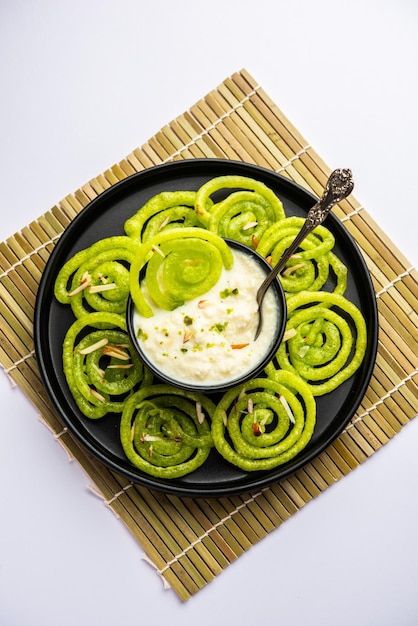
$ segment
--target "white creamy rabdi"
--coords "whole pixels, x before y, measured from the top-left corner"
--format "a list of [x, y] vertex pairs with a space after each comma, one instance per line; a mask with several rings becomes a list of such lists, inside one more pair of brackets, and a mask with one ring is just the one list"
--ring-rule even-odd
[[[269, 289], [263, 301], [263, 328], [258, 338], [254, 341], [258, 320], [256, 293], [265, 276], [263, 269], [251, 255], [233, 249], [234, 263], [231, 270], [224, 269], [216, 285], [202, 296], [189, 301], [172, 311], [163, 310], [152, 303], [154, 316], [146, 319], [134, 311], [134, 330], [144, 354], [160, 372], [182, 383], [188, 383], [198, 386], [225, 384], [249, 372], [263, 359], [270, 348], [274, 339], [279, 320], [277, 296], [273, 289]], [[143, 295], [150, 301], [146, 289], [143, 284]]]

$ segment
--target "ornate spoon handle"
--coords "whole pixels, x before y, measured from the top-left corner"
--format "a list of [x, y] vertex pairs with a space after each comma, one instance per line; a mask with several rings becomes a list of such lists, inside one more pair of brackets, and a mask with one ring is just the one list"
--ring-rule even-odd
[[256, 298], [258, 305], [259, 322], [254, 340], [258, 338], [263, 324], [262, 309], [262, 304], [265, 294], [271, 283], [274, 279], [284, 267], [289, 259], [309, 233], [323, 222], [332, 208], [339, 202], [345, 198], [352, 192], [354, 185], [352, 177], [352, 173], [350, 169], [336, 169], [331, 174], [326, 184], [322, 197], [311, 208], [301, 229], [290, 246], [286, 250], [278, 262], [272, 269], [258, 289]]

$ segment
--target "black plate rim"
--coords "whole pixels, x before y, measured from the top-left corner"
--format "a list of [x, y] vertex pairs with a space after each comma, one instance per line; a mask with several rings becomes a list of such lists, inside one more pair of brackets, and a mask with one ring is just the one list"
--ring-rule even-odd
[[198, 169], [203, 166], [212, 167], [223, 166], [227, 169], [243, 170], [242, 174], [247, 176], [276, 179], [278, 185], [312, 200], [312, 204], [316, 202], [317, 197], [298, 184], [276, 172], [255, 164], [232, 160], [212, 158], [196, 158], [159, 164], [135, 173], [120, 181], [105, 190], [83, 208], [63, 232], [46, 263], [37, 291], [34, 313], [34, 340], [35, 354], [41, 377], [48, 396], [55, 409], [69, 431], [82, 446], [105, 466], [135, 483], [153, 490], [181, 497], [219, 497], [237, 495], [257, 491], [281, 480], [301, 469], [323, 452], [342, 432], [355, 413], [368, 387], [374, 368], [378, 344], [378, 318], [377, 303], [371, 277], [364, 259], [355, 240], [339, 219], [332, 212], [326, 220], [333, 222], [335, 231], [343, 233], [357, 257], [357, 261], [362, 268], [366, 284], [364, 286], [370, 297], [370, 312], [373, 328], [369, 330], [368, 361], [360, 388], [356, 388], [356, 400], [351, 409], [339, 423], [338, 429], [332, 430], [312, 452], [295, 459], [289, 467], [279, 466], [276, 472], [270, 472], [266, 475], [254, 474], [253, 478], [248, 484], [224, 485], [209, 485], [192, 488], [169, 481], [162, 481], [141, 473], [134, 467], [130, 470], [121, 467], [110, 458], [106, 458], [75, 426], [61, 405], [49, 377], [42, 345], [43, 309], [50, 270], [54, 265], [54, 260], [66, 242], [86, 216], [98, 204], [109, 201], [128, 185], [134, 185], [138, 180], [154, 178], [168, 169], [183, 174], [191, 168]]

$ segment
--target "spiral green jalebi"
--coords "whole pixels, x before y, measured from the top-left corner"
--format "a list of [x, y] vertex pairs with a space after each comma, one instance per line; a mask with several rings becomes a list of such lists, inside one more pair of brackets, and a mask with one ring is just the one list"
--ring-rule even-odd
[[153, 316], [153, 310], [146, 300], [141, 288], [140, 274], [147, 263], [149, 267], [146, 271], [146, 284], [151, 297], [157, 305], [168, 310], [172, 310], [186, 301], [206, 292], [219, 278], [222, 268], [231, 269], [233, 262], [232, 252], [225, 241], [213, 233], [201, 228], [183, 228], [164, 231], [148, 242], [142, 245], [132, 264], [130, 274], [130, 291], [135, 305], [139, 313], [145, 317]]
[[367, 345], [367, 330], [364, 318], [359, 309], [345, 297], [338, 294], [321, 291], [319, 292], [302, 292], [287, 300], [288, 318], [285, 334], [292, 336], [281, 344], [274, 360], [268, 364], [265, 370], [269, 377], [275, 379], [280, 371], [285, 370], [295, 373], [308, 383], [313, 394], [319, 396], [331, 392], [353, 375], [363, 361]]
[[[281, 282], [287, 297], [301, 291], [318, 291], [322, 289], [330, 276], [330, 269], [333, 270], [335, 285], [334, 289], [335, 293], [344, 294], [347, 283], [347, 268], [337, 256], [332, 252], [335, 242], [334, 235], [322, 225], [317, 227], [300, 245], [300, 250], [290, 258], [280, 276]], [[266, 231], [260, 240], [256, 251], [263, 256], [270, 259], [272, 266], [276, 264], [299, 232], [304, 222], [304, 218], [294, 217], [289, 217], [275, 224]]]
[[226, 392], [218, 404], [212, 419], [212, 433], [215, 446], [219, 453], [232, 464], [246, 471], [270, 470], [291, 460], [304, 449], [311, 439], [316, 421], [316, 404], [309, 386], [298, 376], [290, 372], [278, 371], [274, 379], [260, 377]]
[[[236, 175], [229, 175], [212, 178], [199, 188], [196, 194], [195, 209], [197, 214], [207, 228], [223, 236], [227, 236], [255, 247], [253, 236], [259, 237], [269, 226], [285, 217], [284, 209], [282, 203], [275, 193], [263, 183], [248, 177]], [[211, 197], [221, 192], [222, 198], [216, 201]]]
[[125, 403], [120, 426], [120, 437], [124, 452], [133, 465], [142, 471], [155, 477], [166, 479], [178, 478], [195, 470], [205, 462], [213, 446], [213, 441], [209, 422], [215, 410], [215, 404], [203, 394], [185, 391], [163, 384], [156, 384], [142, 389], [133, 394]]
[[70, 304], [76, 318], [82, 317], [89, 312], [98, 311], [124, 314], [129, 294], [129, 268], [139, 248], [130, 238], [123, 236], [116, 236], [101, 240], [84, 249], [77, 253], [66, 262], [59, 272], [55, 282], [54, 293], [57, 300], [64, 304]]
[[[137, 386], [152, 383], [152, 377], [137, 356], [130, 342], [126, 329], [125, 317], [112, 313], [94, 312], [77, 319], [68, 329], [63, 344], [63, 370], [68, 386], [75, 401], [81, 412], [90, 419], [98, 419], [109, 413], [121, 413], [125, 399]], [[103, 326], [113, 327], [104, 330]]]
[[152, 197], [133, 215], [125, 222], [124, 227], [125, 233], [134, 240], [139, 243], [148, 241], [160, 232], [167, 229], [174, 228], [197, 226], [201, 225], [194, 207], [196, 193], [191, 191], [178, 191], [172, 192], [168, 191], [157, 194]]

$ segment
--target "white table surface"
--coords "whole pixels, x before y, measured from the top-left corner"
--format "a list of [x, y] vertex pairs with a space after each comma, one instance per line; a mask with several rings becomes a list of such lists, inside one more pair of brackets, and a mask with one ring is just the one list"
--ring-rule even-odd
[[[351, 167], [356, 180], [356, 196], [412, 263], [417, 264], [417, 150], [418, 6], [417, 0], [346, 1], [317, 0], [259, 1], [137, 0], [2, 0], [0, 7], [0, 239], [6, 239], [64, 197], [148, 140], [165, 124], [182, 113], [231, 74], [245, 66], [331, 167]], [[151, 620], [172, 626], [227, 624], [302, 625], [411, 626], [418, 623], [418, 420], [414, 421], [363, 465], [329, 489], [235, 562], [187, 603], [182, 603], [174, 591], [164, 591], [159, 577], [142, 558], [142, 550], [119, 520], [88, 488], [89, 479], [76, 463], [70, 463], [21, 391], [0, 372], [0, 625], [5, 626], [43, 626], [141, 624]]]

